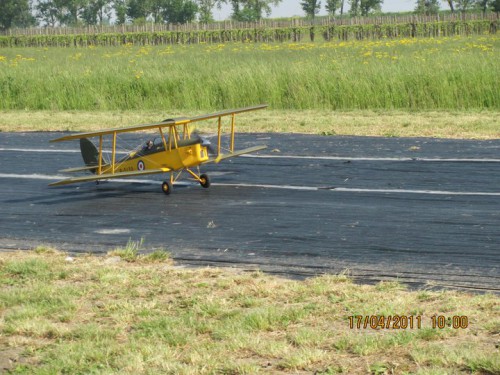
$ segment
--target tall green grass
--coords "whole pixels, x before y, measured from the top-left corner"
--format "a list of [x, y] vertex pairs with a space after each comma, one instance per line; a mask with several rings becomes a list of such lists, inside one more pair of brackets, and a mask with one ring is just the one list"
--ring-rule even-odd
[[0, 49], [0, 109], [55, 110], [189, 109], [206, 110], [235, 107], [266, 102], [274, 109], [403, 109], [407, 110], [456, 109], [500, 109], [500, 38], [494, 34], [490, 36], [368, 41], [267, 44], [233, 43], [214, 45], [187, 45], [155, 47], [135, 47], [130, 45], [118, 47], [27, 49], [22, 48]]

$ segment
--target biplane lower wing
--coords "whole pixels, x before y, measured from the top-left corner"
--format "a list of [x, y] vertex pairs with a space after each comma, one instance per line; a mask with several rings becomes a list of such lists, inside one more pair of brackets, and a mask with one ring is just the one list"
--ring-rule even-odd
[[115, 174], [108, 173], [104, 174], [81, 177], [70, 178], [58, 181], [54, 183], [49, 184], [49, 186], [59, 186], [64, 185], [81, 182], [97, 181], [102, 180], [121, 178], [149, 175], [152, 174], [159, 174], [169, 172], [172, 170], [168, 168], [160, 168], [158, 169], [153, 169], [141, 171], [127, 172], [113, 173]]
[[251, 153], [262, 150], [267, 148], [268, 147], [263, 145], [261, 146], [256, 146], [241, 150], [230, 153], [222, 154], [216, 157], [213, 157], [209, 159], [205, 162], [202, 164], [211, 163], [218, 163], [223, 160], [234, 157], [240, 156], [242, 155]]
[[[66, 173], [70, 173], [88, 171], [93, 171], [98, 169], [98, 165], [94, 165], [96, 166], [90, 166], [71, 168], [59, 170], [59, 172]], [[111, 166], [108, 164], [104, 164], [100, 167], [103, 169], [109, 168]]]

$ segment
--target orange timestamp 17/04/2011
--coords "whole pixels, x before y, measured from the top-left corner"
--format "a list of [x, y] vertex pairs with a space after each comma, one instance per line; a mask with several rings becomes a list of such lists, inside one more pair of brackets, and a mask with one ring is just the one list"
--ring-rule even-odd
[[[371, 329], [375, 330], [384, 329], [419, 329], [423, 328], [423, 321], [424, 319], [422, 315], [352, 315], [348, 317], [350, 329]], [[433, 315], [430, 319], [430, 327], [434, 329], [442, 329], [446, 328], [463, 329], [467, 328], [469, 324], [469, 320], [467, 316], [455, 316]]]

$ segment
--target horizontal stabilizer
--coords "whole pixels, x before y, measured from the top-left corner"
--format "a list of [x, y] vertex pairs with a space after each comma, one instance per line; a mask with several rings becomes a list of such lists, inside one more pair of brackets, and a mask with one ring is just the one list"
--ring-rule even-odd
[[240, 156], [246, 154], [251, 153], [262, 150], [267, 148], [267, 146], [255, 146], [249, 148], [233, 152], [233, 153], [222, 154], [216, 157], [211, 158], [205, 162], [203, 163], [212, 163], [210, 162], [218, 163], [223, 160], [234, 157]]
[[95, 181], [102, 180], [131, 177], [147, 175], [152, 174], [158, 174], [172, 171], [168, 168], [158, 168], [160, 169], [155, 169], [140, 171], [129, 172], [113, 173], [115, 174], [110, 173], [81, 177], [70, 178], [52, 183], [48, 186], [58, 186], [70, 184], [74, 183]]

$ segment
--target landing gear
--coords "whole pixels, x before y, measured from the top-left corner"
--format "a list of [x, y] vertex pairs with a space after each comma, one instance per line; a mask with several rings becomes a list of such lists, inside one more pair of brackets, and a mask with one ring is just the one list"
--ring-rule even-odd
[[172, 191], [172, 186], [174, 182], [178, 180], [182, 172], [188, 172], [196, 182], [197, 180], [203, 188], [209, 188], [211, 184], [209, 178], [207, 174], [203, 174], [199, 175], [188, 168], [183, 168], [185, 169], [181, 170], [176, 174], [171, 174], [170, 179], [163, 181], [162, 186], [162, 191], [168, 196]]
[[185, 170], [192, 176], [194, 180], [198, 181], [203, 188], [209, 188], [210, 186], [210, 182], [209, 178], [207, 174], [203, 174], [199, 175], [190, 170], [191, 169], [186, 168]]
[[201, 174], [200, 177], [199, 181], [201, 186], [204, 188], [209, 188], [210, 186], [210, 181], [208, 175], [204, 174]]
[[167, 195], [169, 195], [172, 191], [172, 184], [168, 181], [164, 181], [162, 184], [162, 191]]

